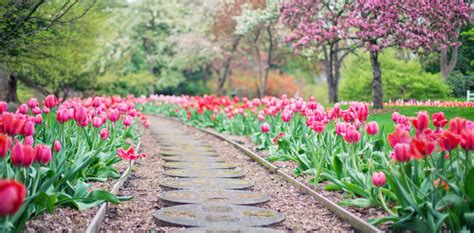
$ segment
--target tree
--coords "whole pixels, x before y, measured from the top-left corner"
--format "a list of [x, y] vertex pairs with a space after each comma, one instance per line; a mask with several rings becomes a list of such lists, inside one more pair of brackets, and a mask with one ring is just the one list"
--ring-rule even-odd
[[346, 0], [341, 1], [333, 0], [293, 0], [282, 4], [281, 9], [281, 21], [290, 28], [291, 32], [287, 38], [296, 52], [300, 52], [304, 49], [303, 54], [313, 56], [322, 50], [328, 91], [330, 102], [334, 103], [338, 102], [338, 89], [340, 77], [340, 71], [343, 60], [350, 53], [359, 46], [359, 45], [349, 39], [351, 29], [349, 23], [350, 11], [354, 1]]
[[363, 42], [370, 53], [370, 59], [372, 64], [373, 80], [373, 98], [374, 108], [383, 108], [382, 72], [379, 60], [379, 53], [384, 49], [388, 47], [398, 47], [404, 49], [409, 49], [415, 51], [422, 49], [431, 50], [439, 48], [443, 49], [449, 46], [458, 46], [459, 44], [452, 38], [456, 38], [457, 30], [462, 24], [470, 18], [469, 14], [469, 5], [460, 1], [431, 1], [427, 0], [417, 1], [410, 1], [400, 0], [390, 1], [356, 0], [348, 21], [356, 31], [354, 38]]
[[277, 34], [277, 26], [279, 15], [279, 10], [280, 0], [267, 0], [264, 7], [254, 9], [256, 5], [247, 4], [243, 5], [242, 13], [235, 18], [237, 22], [235, 33], [245, 37], [252, 50], [251, 54], [254, 54], [258, 69], [258, 94], [261, 98], [265, 96], [267, 88], [267, 83], [270, 71], [277, 57], [276, 53], [281, 46], [279, 45], [280, 38]]
[[86, 2], [78, 0], [68, 1], [56, 1], [34, 0], [30, 1], [24, 0], [7, 0], [0, 3], [0, 74], [0, 88], [5, 91], [0, 92], [0, 99], [12, 102], [19, 102], [16, 94], [17, 84], [19, 80], [25, 80], [25, 76], [19, 75], [15, 67], [21, 66], [23, 59], [19, 58], [34, 58], [38, 59], [47, 58], [50, 54], [45, 54], [40, 49], [44, 43], [37, 42], [47, 42], [62, 36], [57, 30], [58, 26], [63, 26], [76, 21], [88, 13], [92, 8], [96, 1], [90, 1]]

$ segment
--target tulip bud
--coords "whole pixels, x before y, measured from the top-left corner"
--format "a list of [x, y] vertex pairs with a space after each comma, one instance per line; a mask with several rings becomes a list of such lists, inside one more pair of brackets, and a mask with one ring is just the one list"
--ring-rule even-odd
[[39, 103], [37, 99], [35, 98], [30, 98], [28, 102], [28, 107], [32, 109], [35, 108], [39, 107]]
[[41, 164], [45, 164], [49, 163], [52, 158], [52, 155], [50, 147], [47, 147], [49, 146], [38, 144], [40, 145], [36, 145], [34, 149], [35, 155], [35, 161], [41, 163]]
[[61, 123], [67, 122], [69, 119], [69, 113], [68, 109], [63, 109], [65, 108], [58, 110], [56, 114], [56, 120]]
[[[461, 135], [461, 146], [464, 150], [469, 151], [474, 151], [474, 130], [464, 130]], [[467, 153], [469, 153], [468, 151]]]
[[93, 121], [92, 122], [92, 126], [95, 128], [100, 128], [102, 124], [103, 123], [102, 118], [98, 117], [94, 117]]
[[0, 203], [0, 215], [1, 217], [15, 214], [21, 207], [26, 196], [27, 191], [26, 187], [22, 184], [14, 180], [0, 180], [0, 200], [2, 200]]
[[85, 108], [83, 107], [78, 107], [74, 108], [74, 120], [79, 124], [87, 120], [87, 112]]
[[48, 95], [45, 99], [44, 103], [45, 107], [50, 108], [54, 108], [56, 106], [57, 102], [57, 98], [53, 95]]
[[373, 185], [377, 187], [381, 187], [385, 185], [386, 181], [386, 177], [384, 173], [382, 172], [377, 172], [373, 174], [372, 179]]
[[42, 124], [43, 120], [42, 115], [41, 114], [37, 114], [35, 117], [35, 124]]
[[270, 129], [270, 127], [268, 123], [263, 123], [261, 126], [261, 131], [264, 133], [268, 133]]
[[31, 147], [34, 143], [34, 139], [33, 136], [28, 136], [26, 138], [25, 136], [24, 144], [26, 145], [30, 145]]
[[22, 135], [27, 136], [32, 136], [34, 133], [35, 132], [34, 123], [30, 121], [27, 121], [24, 125], [22, 131]]
[[53, 145], [53, 149], [56, 153], [57, 152], [61, 151], [62, 147], [62, 146], [59, 140], [55, 140]]
[[103, 128], [100, 132], [100, 136], [102, 140], [105, 140], [109, 137], [110, 133], [108, 129], [107, 128]]
[[124, 126], [128, 127], [129, 125], [130, 127], [133, 121], [133, 118], [130, 116], [126, 116], [123, 121]]
[[373, 121], [372, 121], [368, 123], [365, 129], [366, 129], [367, 134], [372, 135], [374, 135], [378, 133], [379, 129], [377, 122]]
[[120, 118], [120, 111], [118, 109], [114, 109], [110, 111], [108, 115], [108, 116], [110, 120], [110, 121], [115, 122], [119, 120]]
[[92, 102], [92, 106], [95, 108], [96, 108], [100, 107], [101, 103], [101, 101], [100, 97], [97, 97], [97, 96], [93, 98]]
[[42, 112], [46, 114], [50, 113], [50, 108], [46, 107], [44, 107], [42, 111], [44, 111]]
[[19, 109], [19, 112], [23, 114], [26, 114], [28, 111], [28, 106], [26, 104], [22, 104]]
[[8, 135], [0, 133], [0, 159], [4, 157], [8, 152], [8, 151], [10, 148], [12, 143], [11, 139]]
[[394, 150], [394, 156], [397, 161], [402, 162], [408, 162], [410, 159], [411, 158], [409, 153], [410, 145], [406, 143], [399, 143], [395, 145]]
[[28, 167], [33, 163], [34, 157], [34, 151], [31, 145], [26, 145], [20, 144], [17, 140], [16, 143], [13, 147], [11, 151], [11, 161], [13, 165], [17, 166]]

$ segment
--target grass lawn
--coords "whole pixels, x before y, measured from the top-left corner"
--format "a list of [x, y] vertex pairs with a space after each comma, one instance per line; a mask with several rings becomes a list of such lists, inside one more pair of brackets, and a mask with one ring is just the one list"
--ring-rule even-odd
[[[447, 119], [449, 120], [456, 117], [460, 117], [471, 120], [474, 120], [474, 108], [460, 108], [438, 107], [422, 107], [406, 106], [401, 107], [384, 107], [392, 110], [397, 111], [402, 114], [408, 116], [416, 116], [418, 111], [426, 111], [430, 113], [430, 115], [437, 112], [444, 112]], [[368, 121], [374, 121], [378, 122], [380, 128], [387, 134], [393, 131], [394, 127], [394, 124], [391, 119], [391, 113], [383, 113], [379, 114], [370, 114]]]

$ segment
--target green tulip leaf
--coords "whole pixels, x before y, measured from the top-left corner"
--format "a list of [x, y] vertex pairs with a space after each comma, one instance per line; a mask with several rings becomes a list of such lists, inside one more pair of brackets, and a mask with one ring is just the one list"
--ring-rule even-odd
[[352, 206], [360, 208], [366, 208], [372, 205], [370, 199], [364, 198], [358, 198], [356, 199], [346, 200], [338, 202], [339, 205], [346, 206]]
[[467, 195], [471, 203], [474, 202], [474, 168], [470, 168], [472, 169], [467, 173], [465, 178], [464, 181], [464, 188]]

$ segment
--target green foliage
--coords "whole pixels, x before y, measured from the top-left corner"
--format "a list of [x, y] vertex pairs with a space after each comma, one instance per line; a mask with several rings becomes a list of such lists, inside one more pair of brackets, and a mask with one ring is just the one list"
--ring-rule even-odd
[[128, 94], [132, 94], [136, 96], [144, 95], [148, 95], [151, 91], [150, 87], [152, 87], [155, 83], [155, 78], [146, 72], [141, 72], [139, 73], [131, 73], [122, 76], [118, 75], [111, 74], [107, 74], [98, 78], [97, 79], [97, 84], [96, 88], [99, 93], [108, 95], [113, 94], [117, 94], [122, 96], [126, 96]]
[[[384, 100], [407, 99], [439, 99], [447, 97], [450, 91], [448, 86], [442, 80], [439, 74], [432, 74], [424, 71], [418, 61], [411, 59], [403, 59], [399, 57], [396, 50], [388, 50], [381, 54], [380, 59], [382, 70], [383, 87], [384, 95]], [[372, 98], [372, 70], [368, 54], [360, 52], [356, 56], [351, 55], [347, 60], [342, 72], [342, 80], [340, 93], [343, 100], [359, 100], [370, 101]]]
[[446, 80], [446, 83], [452, 88], [453, 94], [456, 97], [466, 97], [466, 94], [467, 90], [474, 90], [474, 73], [466, 75], [465, 75], [459, 71], [455, 71], [450, 74]]

